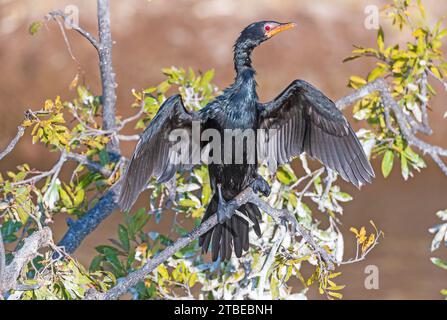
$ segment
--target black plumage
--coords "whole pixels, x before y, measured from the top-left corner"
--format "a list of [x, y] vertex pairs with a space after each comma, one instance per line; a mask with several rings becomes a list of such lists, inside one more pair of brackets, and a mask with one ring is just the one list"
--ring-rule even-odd
[[[358, 139], [346, 119], [330, 99], [317, 89], [303, 80], [295, 80], [273, 101], [266, 103], [259, 103], [256, 91], [255, 71], [251, 63], [251, 52], [259, 45], [279, 32], [292, 28], [295, 24], [264, 21], [252, 24], [243, 30], [234, 47], [234, 61], [236, 76], [234, 83], [224, 90], [222, 94], [204, 108], [196, 112], [186, 110], [180, 95], [175, 95], [164, 102], [157, 114], [145, 130], [135, 150], [124, 177], [119, 203], [123, 210], [129, 210], [151, 177], [156, 177], [160, 183], [169, 181], [178, 169], [188, 167], [188, 165], [174, 164], [177, 156], [170, 150], [174, 143], [169, 141], [168, 136], [173, 129], [183, 129], [190, 134], [193, 121], [200, 121], [202, 131], [210, 128], [217, 129], [224, 136], [224, 129], [254, 129], [277, 130], [269, 139], [274, 145], [273, 154], [266, 154], [267, 145], [261, 143], [256, 145], [257, 158], [261, 161], [267, 161], [271, 170], [276, 170], [277, 165], [285, 163], [304, 152], [340, 174], [342, 178], [359, 187], [366, 183], [370, 183], [374, 173]], [[237, 210], [248, 219], [235, 214], [228, 216], [221, 216], [218, 207], [233, 198], [249, 186], [265, 195], [270, 194], [270, 187], [257, 173], [258, 163], [249, 163], [246, 158], [242, 164], [218, 164], [212, 163], [208, 165], [211, 186], [214, 194], [202, 220], [207, 219], [217, 212], [220, 223], [201, 237], [199, 242], [204, 253], [211, 247], [212, 259], [229, 259], [234, 251], [238, 258], [249, 248], [249, 223], [247, 219], [251, 221], [256, 235], [261, 236], [259, 224], [261, 213], [255, 204], [247, 203]]]

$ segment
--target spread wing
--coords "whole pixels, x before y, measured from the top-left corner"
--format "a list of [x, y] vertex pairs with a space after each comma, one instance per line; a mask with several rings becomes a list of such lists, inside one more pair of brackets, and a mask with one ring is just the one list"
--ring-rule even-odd
[[[122, 210], [126, 211], [130, 209], [136, 200], [138, 196], [143, 190], [149, 180], [153, 177], [157, 178], [157, 182], [162, 183], [171, 179], [179, 168], [191, 167], [191, 154], [193, 153], [190, 141], [193, 120], [199, 117], [194, 113], [189, 113], [184, 106], [180, 95], [175, 95], [166, 100], [162, 105], [153, 119], [143, 133], [136, 147], [125, 173], [119, 200], [119, 204]], [[187, 139], [180, 138], [180, 141], [170, 141], [169, 137], [174, 131], [176, 137], [188, 135]], [[188, 152], [181, 153], [182, 149]]]
[[296, 80], [273, 101], [265, 104], [260, 104], [260, 119], [259, 128], [264, 129], [276, 129], [274, 134], [269, 134], [270, 152], [266, 152], [266, 146], [259, 146], [261, 160], [273, 161], [275, 169], [277, 164], [282, 164], [290, 161], [292, 157], [297, 156], [304, 152], [323, 163], [327, 167], [338, 172], [343, 179], [359, 187], [363, 184], [370, 183], [374, 176], [374, 172], [354, 131], [341, 112], [330, 99], [317, 89], [303, 80]]

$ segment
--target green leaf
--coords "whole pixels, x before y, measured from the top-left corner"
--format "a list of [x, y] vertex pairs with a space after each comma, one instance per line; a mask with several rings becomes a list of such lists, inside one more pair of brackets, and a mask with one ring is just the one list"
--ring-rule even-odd
[[179, 206], [189, 208], [195, 208], [200, 204], [195, 201], [191, 199], [183, 199], [178, 202]]
[[130, 249], [129, 236], [127, 230], [123, 225], [119, 225], [118, 230], [119, 238], [123, 247], [126, 251], [129, 251]]
[[432, 263], [441, 268], [445, 270], [447, 270], [447, 261], [444, 261], [438, 258], [432, 257], [431, 260]]
[[394, 152], [391, 150], [387, 150], [385, 153], [384, 157], [383, 157], [381, 169], [384, 177], [387, 178], [391, 172], [393, 167], [394, 156]]
[[31, 35], [35, 35], [41, 28], [43, 26], [43, 22], [41, 21], [36, 21], [32, 23], [29, 27], [29, 32]]
[[367, 81], [361, 77], [359, 76], [355, 76], [355, 75], [350, 77], [350, 81], [353, 83], [364, 85], [368, 82]]
[[347, 193], [343, 192], [333, 192], [332, 195], [336, 200], [343, 202], [348, 202], [353, 200], [353, 197]]
[[109, 163], [110, 159], [109, 161], [109, 155], [107, 151], [105, 150], [107, 149], [102, 149], [101, 151], [100, 149], [99, 156], [101, 165], [104, 166]]
[[92, 260], [92, 261], [90, 265], [89, 270], [90, 272], [94, 272], [100, 269], [100, 265], [103, 260], [103, 256], [99, 255]]
[[285, 165], [280, 167], [279, 167], [276, 174], [277, 177], [280, 182], [286, 185], [289, 185], [297, 181], [297, 178], [295, 174], [291, 168], [289, 166]]
[[73, 203], [68, 194], [61, 186], [59, 189], [59, 191], [60, 197], [64, 206], [68, 209], [73, 207]]
[[157, 269], [158, 272], [162, 278], [166, 280], [169, 279], [169, 274], [167, 268], [162, 264], [160, 264]]
[[270, 287], [272, 298], [273, 299], [277, 299], [279, 295], [279, 283], [275, 276], [272, 276], [271, 278]]
[[425, 18], [426, 16], [425, 7], [423, 5], [421, 0], [418, 0], [417, 3], [422, 17]]
[[193, 273], [190, 277], [188, 283], [189, 287], [191, 288], [196, 284], [197, 280], [197, 273]]
[[385, 48], [384, 37], [384, 33], [382, 27], [380, 27], [379, 31], [378, 29], [377, 41], [378, 47], [380, 52], [383, 52]]
[[342, 299], [343, 297], [343, 295], [341, 293], [329, 291], [328, 294], [333, 297], [337, 299]]
[[205, 73], [202, 77], [200, 85], [202, 87], [206, 86], [210, 83], [214, 76], [215, 71], [213, 70], [215, 69], [211, 69], [206, 72]]
[[149, 220], [150, 219], [150, 215], [145, 212], [147, 211], [143, 208], [140, 208], [132, 218], [130, 224], [129, 222], [129, 227], [128, 231], [129, 235], [133, 240], [135, 236], [143, 227], [144, 227]]
[[123, 275], [124, 271], [123, 267], [120, 260], [119, 260], [115, 249], [113, 250], [110, 249], [110, 247], [106, 247], [105, 249], [104, 247], [104, 254], [106, 259], [114, 268], [120, 275]]
[[112, 252], [117, 255], [119, 253], [118, 249], [115, 248], [111, 246], [104, 245], [100, 245], [100, 246], [95, 247], [95, 250], [99, 253], [105, 255], [106, 255], [106, 252], [110, 254]]
[[76, 194], [74, 198], [74, 203], [73, 203], [75, 207], [77, 207], [83, 202], [85, 197], [85, 193], [84, 189], [80, 189]]

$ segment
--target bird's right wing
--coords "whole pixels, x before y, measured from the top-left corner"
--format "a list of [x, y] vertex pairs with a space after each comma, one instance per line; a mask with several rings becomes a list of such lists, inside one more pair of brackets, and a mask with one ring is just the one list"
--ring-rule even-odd
[[[161, 106], [156, 115], [152, 120], [143, 133], [137, 145], [124, 175], [119, 200], [119, 205], [123, 211], [129, 210], [145, 187], [149, 180], [153, 177], [157, 178], [157, 182], [162, 183], [171, 179], [179, 168], [191, 167], [191, 155], [194, 151], [190, 149], [194, 146], [191, 138], [192, 124], [194, 120], [200, 121], [200, 115], [197, 113], [191, 113], [186, 110], [180, 95], [175, 95], [166, 100]], [[178, 133], [182, 133], [188, 135], [188, 141], [181, 139], [180, 142], [176, 141], [170, 141], [169, 136], [175, 129]], [[188, 144], [180, 147], [188, 151], [186, 157], [180, 158], [179, 150], [173, 147], [178, 144], [183, 141]]]
[[[310, 156], [319, 160], [327, 167], [337, 171], [343, 179], [359, 187], [364, 184], [370, 183], [374, 176], [374, 172], [354, 131], [341, 112], [330, 99], [312, 85], [302, 80], [296, 80], [274, 100], [265, 104], [260, 104], [260, 118], [259, 129], [275, 129], [277, 133], [271, 136], [274, 148], [272, 153], [273, 163], [270, 167], [275, 169], [277, 164], [288, 163], [292, 158], [305, 152]], [[260, 148], [261, 152], [265, 148], [261, 143]]]

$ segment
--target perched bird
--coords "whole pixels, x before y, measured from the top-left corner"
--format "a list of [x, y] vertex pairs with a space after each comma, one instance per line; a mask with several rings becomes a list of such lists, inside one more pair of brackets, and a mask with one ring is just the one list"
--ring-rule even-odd
[[[284, 164], [304, 152], [327, 167], [336, 171], [342, 178], [358, 187], [371, 181], [374, 176], [373, 170], [353, 130], [345, 118], [332, 101], [312, 85], [302, 80], [295, 80], [271, 102], [263, 103], [259, 102], [256, 90], [255, 72], [251, 60], [251, 54], [257, 46], [281, 32], [295, 27], [295, 23], [280, 23], [272, 21], [262, 21], [251, 24], [242, 31], [234, 46], [234, 64], [236, 76], [233, 84], [223, 91], [223, 93], [201, 110], [194, 112], [186, 110], [180, 95], [173, 96], [165, 101], [140, 138], [124, 176], [119, 202], [120, 206], [123, 210], [129, 210], [152, 176], [160, 183], [166, 182], [172, 178], [178, 169], [186, 166], [171, 160], [173, 143], [168, 137], [173, 130], [182, 129], [191, 133], [193, 120], [200, 122], [202, 131], [210, 128], [218, 130], [222, 135], [226, 129], [276, 129], [276, 133], [272, 138], [277, 146], [273, 153], [275, 165]], [[251, 163], [245, 161], [248, 153], [244, 151], [244, 163], [212, 163], [208, 165], [211, 186], [214, 193], [203, 217], [203, 222], [217, 212], [219, 223], [198, 240], [205, 254], [211, 245], [212, 261], [229, 259], [234, 251], [237, 257], [249, 249], [249, 222], [241, 216], [234, 214], [234, 210], [225, 210], [227, 202], [249, 186], [266, 196], [270, 195], [270, 186], [257, 172], [259, 162]], [[236, 209], [252, 221], [254, 230], [257, 236], [262, 236], [259, 224], [261, 213], [257, 206], [250, 202]], [[256, 152], [259, 152], [260, 145], [256, 145]]]

